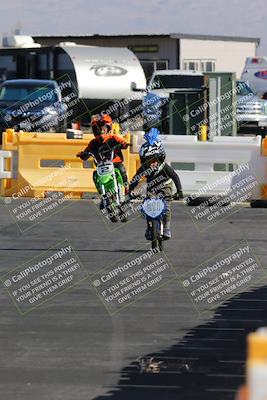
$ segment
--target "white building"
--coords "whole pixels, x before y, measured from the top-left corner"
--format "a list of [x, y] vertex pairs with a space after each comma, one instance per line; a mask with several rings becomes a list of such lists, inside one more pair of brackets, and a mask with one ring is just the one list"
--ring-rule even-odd
[[155, 69], [192, 69], [203, 71], [235, 72], [239, 79], [247, 57], [253, 57], [257, 55], [257, 49], [260, 42], [259, 38], [186, 34], [173, 33], [171, 34], [156, 34], [146, 35], [142, 34], [120, 35], [90, 35], [68, 36], [35, 36], [34, 40], [42, 45], [52, 45], [68, 41], [75, 42], [79, 44], [102, 46], [128, 47], [137, 55], [143, 66], [147, 77], [151, 75]]

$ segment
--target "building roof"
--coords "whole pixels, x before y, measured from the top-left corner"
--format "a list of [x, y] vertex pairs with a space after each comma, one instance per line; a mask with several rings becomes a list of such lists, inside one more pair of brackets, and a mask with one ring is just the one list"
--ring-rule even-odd
[[152, 34], [107, 34], [103, 35], [97, 34], [91, 34], [85, 35], [87, 34], [69, 35], [43, 35], [33, 36], [33, 38], [60, 38], [64, 39], [68, 38], [68, 39], [76, 37], [85, 38], [95, 38], [93, 37], [102, 38], [108, 37], [111, 38], [117, 38], [122, 37], [120, 38], [135, 37], [169, 37], [175, 39], [185, 39], [208, 40], [226, 41], [245, 42], [252, 42], [260, 44], [260, 38], [253, 37], [231, 36], [218, 35], [196, 34], [172, 33], [155, 34], [151, 33]]
[[215, 35], [194, 34], [187, 34], [173, 33], [169, 36], [173, 38], [187, 39], [208, 40], [227, 41], [248, 42], [254, 42], [259, 44], [260, 42], [260, 38], [252, 37], [233, 36]]

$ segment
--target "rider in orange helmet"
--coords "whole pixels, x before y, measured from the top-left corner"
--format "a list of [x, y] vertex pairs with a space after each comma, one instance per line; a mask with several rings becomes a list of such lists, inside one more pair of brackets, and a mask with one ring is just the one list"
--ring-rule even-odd
[[[113, 159], [114, 167], [119, 169], [124, 183], [125, 189], [125, 193], [128, 194], [128, 180], [126, 170], [123, 164], [123, 155], [121, 149], [126, 149], [129, 145], [126, 141], [119, 136], [111, 134], [112, 128], [112, 118], [107, 114], [102, 115], [96, 115], [92, 116], [91, 121], [92, 130], [95, 137], [93, 140], [91, 140], [85, 150], [76, 155], [85, 160], [89, 159], [90, 154], [87, 153], [93, 153], [97, 161], [101, 161], [100, 153], [104, 151], [110, 150], [114, 150], [114, 155]], [[96, 178], [94, 174], [94, 182]]]

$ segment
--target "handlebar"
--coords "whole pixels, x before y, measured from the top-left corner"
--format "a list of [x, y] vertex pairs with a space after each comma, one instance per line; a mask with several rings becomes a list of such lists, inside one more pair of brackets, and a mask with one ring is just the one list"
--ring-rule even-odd
[[[136, 195], [132, 193], [130, 193], [126, 196], [127, 198], [127, 200], [125, 201], [130, 202], [132, 200], [137, 199], [139, 198], [140, 200], [140, 195]], [[169, 198], [167, 199], [172, 200], [179, 200], [183, 198], [184, 197], [178, 197], [178, 199], [176, 194], [173, 195], [167, 197]], [[147, 198], [151, 198], [156, 197], [161, 198], [161, 196], [153, 195], [149, 195], [145, 197]]]
[[84, 153], [83, 151], [76, 154], [77, 159], [78, 158], [80, 158], [84, 161], [91, 157], [93, 157], [95, 160], [94, 154], [89, 152], [88, 153]]

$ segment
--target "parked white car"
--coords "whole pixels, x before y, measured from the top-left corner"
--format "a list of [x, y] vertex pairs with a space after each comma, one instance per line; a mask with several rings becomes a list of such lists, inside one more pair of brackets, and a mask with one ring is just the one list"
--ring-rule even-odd
[[239, 80], [237, 83], [237, 98], [236, 117], [239, 131], [249, 131], [249, 133], [256, 130], [261, 131], [265, 134], [267, 127], [267, 101], [260, 98], [254, 94], [254, 93], [246, 82]]
[[267, 57], [251, 57], [246, 59], [246, 62], [241, 76], [241, 80], [248, 82], [249, 86], [253, 91], [255, 93], [260, 97], [267, 98]]

